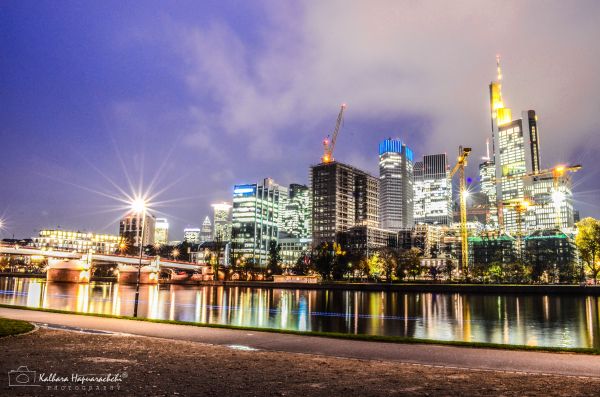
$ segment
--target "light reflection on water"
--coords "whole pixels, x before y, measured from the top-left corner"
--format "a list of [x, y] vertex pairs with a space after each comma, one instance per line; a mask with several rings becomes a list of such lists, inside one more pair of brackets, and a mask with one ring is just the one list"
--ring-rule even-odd
[[[568, 347], [600, 347], [600, 298], [581, 296], [503, 295], [380, 292], [324, 290], [305, 290], [169, 285], [141, 285], [139, 315], [150, 318], [307, 331], [317, 331], [394, 336], [408, 336], [417, 338]], [[0, 303], [62, 310], [119, 315], [133, 315], [135, 286], [109, 283], [74, 284], [49, 282], [39, 279], [0, 277]]]

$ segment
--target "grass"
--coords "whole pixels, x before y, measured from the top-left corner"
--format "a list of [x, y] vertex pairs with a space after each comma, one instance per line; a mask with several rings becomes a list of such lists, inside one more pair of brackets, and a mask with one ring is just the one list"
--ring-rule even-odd
[[11, 335], [15, 335], [25, 333], [30, 331], [34, 329], [34, 326], [28, 322], [19, 320], [8, 319], [4, 318], [0, 318], [0, 337], [3, 337]]
[[[107, 314], [83, 313], [55, 309], [37, 308], [0, 304], [0, 307], [5, 308], [75, 315], [129, 320], [156, 323], [202, 327], [274, 333], [307, 336], [311, 336], [350, 340], [390, 343], [411, 344], [438, 345], [477, 348], [484, 348], [504, 350], [529, 351], [564, 353], [574, 353], [596, 355], [600, 355], [600, 349], [586, 348], [551, 347], [492, 343], [482, 342], [451, 341], [445, 340], [422, 339], [409, 337], [338, 333], [338, 332], [305, 331], [285, 330], [273, 328], [267, 328], [217, 324], [199, 323], [183, 321], [142, 318], [138, 318], [129, 316], [120, 316]], [[31, 324], [21, 321], [17, 322], [28, 324], [31, 328], [21, 332], [26, 332], [34, 328]]]

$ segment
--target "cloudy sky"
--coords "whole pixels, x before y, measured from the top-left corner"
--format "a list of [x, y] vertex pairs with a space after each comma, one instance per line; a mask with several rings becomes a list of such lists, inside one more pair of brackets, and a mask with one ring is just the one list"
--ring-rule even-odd
[[600, 44], [600, 1], [580, 1], [274, 1], [81, 2], [8, 1], [0, 3], [0, 214], [7, 222], [1, 237], [34, 235], [41, 228], [52, 227], [118, 233], [117, 220], [125, 208], [117, 198], [136, 191], [140, 185], [156, 194], [156, 213], [170, 218], [173, 238], [180, 238], [185, 225], [200, 225], [212, 202], [231, 199], [233, 183], [255, 182], [269, 175], [282, 184], [307, 183], [309, 166], [319, 161], [322, 140], [333, 128], [341, 102], [349, 105], [334, 157], [377, 174], [377, 142], [386, 137], [401, 137], [419, 156], [442, 151], [454, 156], [460, 143], [475, 148], [470, 172], [474, 176], [490, 130], [488, 84], [495, 76], [495, 54], [502, 55], [505, 103], [516, 113], [531, 108], [539, 113], [543, 166], [564, 162], [583, 163], [584, 169], [575, 176], [575, 202], [583, 215], [600, 216], [600, 167], [597, 154], [600, 149]]

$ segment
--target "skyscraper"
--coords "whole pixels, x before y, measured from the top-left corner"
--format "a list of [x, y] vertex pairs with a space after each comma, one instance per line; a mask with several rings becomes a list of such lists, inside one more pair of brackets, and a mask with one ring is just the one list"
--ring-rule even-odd
[[335, 161], [327, 163], [322, 163], [311, 167], [310, 175], [312, 198], [312, 230], [313, 242], [315, 246], [325, 242], [331, 242], [336, 241], [337, 233], [345, 231], [354, 226], [361, 225], [372, 227], [378, 227], [378, 179], [363, 171], [348, 165]]
[[414, 205], [415, 211], [415, 215], [414, 219], [415, 223], [440, 224], [450, 224], [452, 220], [452, 186], [449, 174], [448, 163], [446, 154], [436, 154], [432, 155], [425, 155], [422, 162], [415, 163]]
[[200, 238], [200, 242], [204, 242], [211, 241], [213, 236], [212, 224], [210, 220], [209, 216], [206, 216], [202, 224], [199, 237]]
[[280, 231], [284, 231], [294, 237], [301, 238], [309, 238], [311, 235], [311, 231], [310, 224], [311, 218], [309, 196], [309, 188], [305, 185], [295, 184], [291, 184], [288, 189], [289, 193], [286, 206], [284, 211], [281, 215], [283, 220], [283, 228], [280, 228]]
[[487, 151], [487, 155], [482, 159], [484, 160], [479, 166], [479, 170], [480, 190], [487, 200], [487, 208], [489, 215], [488, 219], [486, 223], [489, 228], [498, 228], [498, 216], [496, 182], [496, 175], [495, 164], [493, 160], [490, 156], [489, 147], [489, 140], [486, 141]]
[[502, 96], [501, 85], [502, 75], [498, 58], [497, 63], [498, 76], [496, 81], [490, 83], [490, 96], [492, 123], [492, 130], [494, 146], [494, 160], [496, 171], [497, 197], [498, 203], [503, 203], [501, 215], [505, 231], [516, 232], [521, 221], [520, 215], [506, 203], [521, 201], [525, 199], [525, 183], [524, 178], [527, 174], [539, 171], [539, 143], [536, 111], [530, 110], [522, 113], [522, 118], [513, 120], [511, 110], [505, 107]]
[[233, 193], [232, 225], [233, 259], [248, 262], [252, 261], [257, 266], [266, 267], [269, 246], [271, 241], [277, 241], [279, 228], [280, 187], [267, 177], [261, 185], [257, 183], [251, 184], [235, 185]]
[[413, 189], [414, 178], [413, 171], [413, 151], [400, 141], [402, 140], [389, 138], [383, 141], [379, 145], [379, 156], [380, 184], [379, 197], [380, 221], [382, 229], [397, 230], [411, 228], [414, 223], [413, 212], [414, 214]]
[[212, 204], [213, 210], [213, 240], [230, 241], [231, 237], [231, 222], [230, 218], [232, 205], [228, 203], [224, 202], [222, 203]]
[[146, 211], [143, 223], [143, 233], [141, 233], [142, 219], [141, 215], [134, 213], [129, 213], [120, 220], [119, 231], [119, 236], [127, 240], [131, 244], [138, 245], [139, 239], [143, 236], [143, 246], [154, 244], [155, 224], [155, 217]]
[[168, 244], [169, 230], [169, 224], [167, 218], [156, 218], [155, 225], [154, 243], [164, 245]]

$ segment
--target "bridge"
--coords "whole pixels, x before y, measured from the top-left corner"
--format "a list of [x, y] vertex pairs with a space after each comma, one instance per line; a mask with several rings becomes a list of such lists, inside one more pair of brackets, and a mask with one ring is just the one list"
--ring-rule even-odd
[[[43, 249], [27, 246], [0, 244], [0, 254], [9, 255], [44, 257], [48, 259], [47, 274], [47, 280], [52, 281], [81, 282], [85, 283], [89, 282], [92, 268], [96, 263], [111, 263], [117, 266], [116, 274], [120, 283], [136, 283], [138, 271], [140, 272], [140, 283], [157, 283], [161, 270], [168, 270], [172, 277], [177, 271], [195, 272], [191, 278], [197, 280], [212, 280], [212, 269], [209, 265], [182, 261], [168, 260], [157, 256], [153, 257], [143, 256], [140, 261], [140, 256], [135, 256], [89, 253], [84, 253], [72, 251], [49, 249]], [[182, 280], [187, 279], [183, 276]]]

